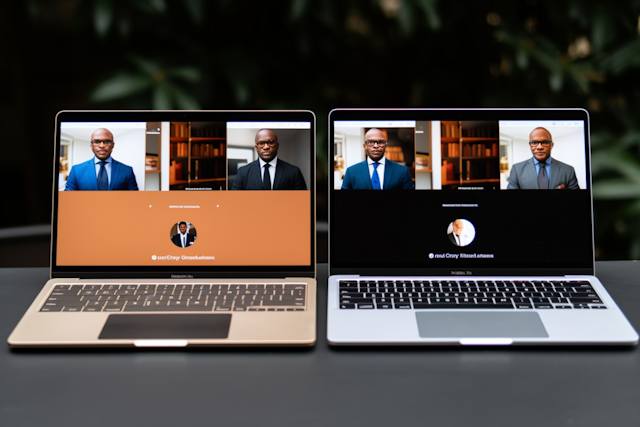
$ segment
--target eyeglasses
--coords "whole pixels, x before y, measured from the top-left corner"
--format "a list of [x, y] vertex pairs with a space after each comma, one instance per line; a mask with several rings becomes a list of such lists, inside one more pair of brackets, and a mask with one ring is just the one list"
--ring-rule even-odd
[[265, 144], [269, 146], [270, 147], [274, 147], [277, 143], [277, 141], [271, 140], [267, 141], [262, 141], [256, 142], [256, 145], [260, 147], [260, 148], [264, 147]]
[[387, 141], [383, 140], [366, 140], [365, 143], [367, 146], [371, 147], [377, 144], [379, 146], [385, 146], [387, 143]]
[[93, 145], [99, 146], [99, 145], [103, 144], [106, 146], [112, 145], [114, 142], [113, 140], [107, 139], [105, 140], [92, 140], [91, 143]]
[[540, 143], [543, 147], [547, 147], [551, 145], [553, 141], [549, 140], [542, 140], [540, 141], [529, 141], [530, 146], [533, 147], [537, 147]]

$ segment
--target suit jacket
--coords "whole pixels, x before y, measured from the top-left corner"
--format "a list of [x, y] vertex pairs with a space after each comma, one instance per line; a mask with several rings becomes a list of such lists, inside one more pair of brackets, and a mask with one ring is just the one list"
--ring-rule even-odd
[[[66, 185], [65, 191], [75, 190], [92, 191], [98, 191], [98, 186], [96, 173], [95, 169], [94, 158], [72, 167]], [[138, 187], [132, 167], [119, 162], [112, 158], [111, 175], [108, 191], [119, 190], [124, 190], [137, 191]]]
[[458, 243], [453, 234], [455, 233], [448, 233], [448, 237], [449, 239], [454, 245], [459, 246]]
[[[383, 184], [383, 190], [403, 190], [414, 189], [414, 185], [409, 171], [407, 167], [386, 159], [385, 162], [385, 170]], [[367, 160], [348, 167], [346, 171], [343, 180], [342, 189], [349, 190], [373, 190]]]
[[[513, 165], [510, 173], [509, 180], [508, 189], [539, 189], [538, 182], [538, 178], [533, 157], [525, 161]], [[549, 180], [549, 189], [554, 189], [561, 184], [565, 184], [567, 189], [579, 189], [577, 178], [573, 167], [552, 158]]]
[[[278, 159], [276, 166], [276, 173], [273, 186], [273, 190], [308, 190], [299, 167], [295, 166]], [[262, 175], [259, 160], [257, 160], [239, 169], [233, 184], [232, 190], [262, 190]]]
[[[171, 239], [174, 244], [179, 247], [182, 247], [182, 244], [180, 240], [180, 235], [179, 233], [177, 234], [172, 236]], [[186, 247], [188, 247], [192, 245], [195, 241], [195, 236], [189, 233], [187, 233], [187, 238]]]

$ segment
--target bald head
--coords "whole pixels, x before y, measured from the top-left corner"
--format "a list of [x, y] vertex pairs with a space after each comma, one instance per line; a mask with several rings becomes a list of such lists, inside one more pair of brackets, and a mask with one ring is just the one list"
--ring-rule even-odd
[[114, 138], [112, 133], [108, 129], [102, 128], [97, 128], [91, 135], [91, 147], [94, 154], [99, 160], [105, 160], [109, 158], [113, 150], [114, 146]]
[[266, 129], [262, 129], [257, 132], [255, 139], [255, 143], [256, 151], [259, 157], [264, 161], [269, 162], [274, 159], [277, 155], [279, 145], [277, 135], [272, 130]]
[[365, 133], [363, 145], [365, 149], [366, 155], [374, 161], [378, 162], [384, 155], [388, 138], [387, 130], [382, 129], [373, 128]]

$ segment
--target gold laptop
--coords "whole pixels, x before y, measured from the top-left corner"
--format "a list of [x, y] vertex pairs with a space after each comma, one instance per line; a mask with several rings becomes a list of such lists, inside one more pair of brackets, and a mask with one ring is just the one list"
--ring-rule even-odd
[[315, 243], [315, 117], [311, 111], [62, 111], [56, 117], [51, 262], [51, 277], [8, 339], [10, 346], [114, 346], [159, 347], [264, 345], [271, 346], [307, 346], [315, 344], [316, 316]]

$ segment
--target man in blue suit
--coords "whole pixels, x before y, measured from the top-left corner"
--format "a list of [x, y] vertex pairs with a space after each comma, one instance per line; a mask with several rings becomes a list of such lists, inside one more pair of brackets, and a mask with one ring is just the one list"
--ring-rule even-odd
[[530, 147], [533, 157], [525, 161], [517, 163], [512, 166], [509, 178], [508, 189], [580, 189], [576, 176], [574, 168], [571, 166], [551, 158], [551, 151], [554, 144], [550, 133], [546, 128], [538, 127], [530, 133], [529, 141]]
[[91, 147], [95, 157], [83, 163], [73, 166], [70, 172], [65, 189], [67, 191], [80, 190], [89, 191], [110, 190], [123, 190], [138, 191], [137, 182], [132, 167], [128, 166], [117, 161], [110, 156], [115, 144], [113, 135], [108, 129], [100, 128], [94, 131], [91, 136]]
[[266, 129], [262, 129], [255, 135], [255, 146], [259, 159], [249, 164], [238, 169], [238, 172], [233, 184], [232, 190], [307, 190], [306, 184], [299, 168], [283, 161], [277, 158], [277, 154], [279, 145], [277, 136], [272, 130]]
[[367, 156], [366, 160], [351, 166], [346, 170], [341, 188], [347, 190], [411, 190], [415, 187], [409, 171], [407, 167], [386, 159], [384, 155], [386, 148], [388, 137], [386, 130], [373, 128], [365, 134], [365, 141], [363, 145]]

